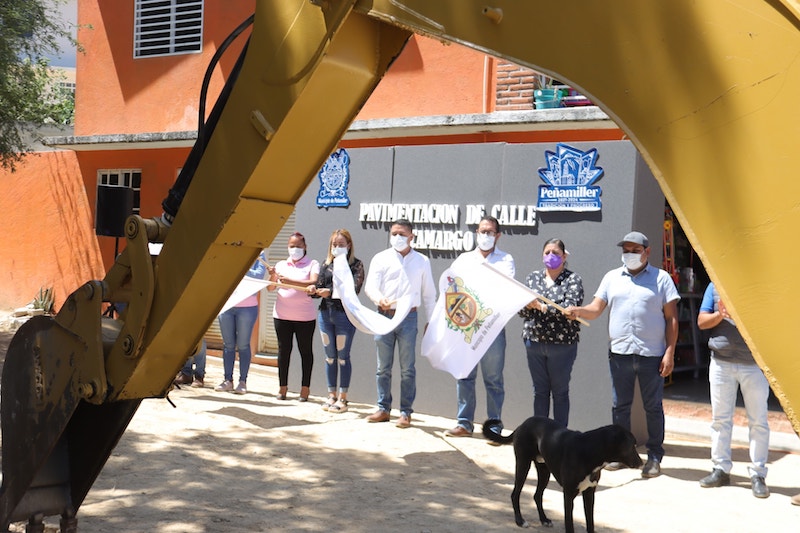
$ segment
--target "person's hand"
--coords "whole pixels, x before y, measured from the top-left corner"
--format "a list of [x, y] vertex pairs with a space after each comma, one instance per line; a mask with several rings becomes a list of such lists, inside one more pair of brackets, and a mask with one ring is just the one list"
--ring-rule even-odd
[[317, 291], [316, 285], [311, 284], [306, 287], [306, 291], [305, 292], [309, 295], [315, 295]]
[[391, 307], [392, 303], [393, 302], [386, 298], [383, 298], [379, 300], [378, 306], [380, 310], [385, 311], [389, 310]]
[[674, 356], [672, 352], [668, 351], [662, 358], [659, 367], [659, 373], [661, 377], [665, 377], [669, 376], [672, 372], [674, 368]]
[[721, 299], [718, 303], [718, 309], [720, 313], [723, 318], [731, 318], [726, 306], [725, 305]]
[[580, 307], [574, 306], [567, 306], [563, 312], [568, 318], [572, 319], [579, 318], [580, 316], [579, 311], [580, 313]]

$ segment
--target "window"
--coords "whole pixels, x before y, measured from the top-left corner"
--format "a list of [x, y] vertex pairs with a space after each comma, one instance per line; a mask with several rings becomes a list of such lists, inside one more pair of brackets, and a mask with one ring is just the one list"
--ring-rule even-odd
[[102, 169], [97, 171], [98, 181], [98, 185], [118, 187], [127, 187], [133, 189], [134, 198], [133, 201], [133, 209], [132, 213], [138, 215], [140, 211], [141, 169]]
[[203, 0], [135, 0], [134, 45], [134, 58], [201, 52], [202, 45]]

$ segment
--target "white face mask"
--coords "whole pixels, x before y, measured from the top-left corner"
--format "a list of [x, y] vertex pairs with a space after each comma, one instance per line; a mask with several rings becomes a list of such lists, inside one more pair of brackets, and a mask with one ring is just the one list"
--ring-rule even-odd
[[408, 237], [398, 234], [399, 235], [394, 235], [390, 237], [390, 243], [393, 248], [398, 252], [402, 252], [406, 250], [409, 246]]
[[495, 245], [495, 236], [480, 233], [476, 233], [476, 243], [479, 249], [483, 251], [488, 251], [492, 249]]
[[623, 253], [621, 258], [624, 265], [628, 270], [636, 270], [642, 267], [644, 264], [642, 257], [643, 254], [629, 253]]
[[289, 257], [294, 261], [296, 261], [302, 258], [305, 254], [305, 250], [302, 248], [293, 247], [289, 247], [288, 250]]
[[348, 251], [348, 247], [332, 247], [331, 250], [331, 254], [333, 257], [337, 257], [341, 255], [346, 255]]

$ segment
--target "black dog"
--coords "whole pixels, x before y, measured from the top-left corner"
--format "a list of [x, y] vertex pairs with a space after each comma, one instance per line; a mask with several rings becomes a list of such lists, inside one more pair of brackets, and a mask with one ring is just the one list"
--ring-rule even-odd
[[531, 417], [521, 424], [511, 435], [501, 436], [490, 429], [498, 420], [487, 420], [483, 425], [483, 433], [486, 438], [500, 444], [513, 444], [516, 460], [515, 483], [511, 498], [517, 526], [529, 527], [520, 510], [520, 496], [532, 462], [536, 462], [537, 486], [534, 498], [541, 524], [551, 528], [553, 522], [547, 518], [543, 509], [542, 496], [552, 473], [563, 489], [565, 525], [567, 533], [574, 533], [573, 516], [574, 499], [582, 492], [588, 533], [594, 532], [593, 512], [595, 491], [603, 467], [610, 462], [620, 462], [632, 468], [641, 467], [642, 461], [635, 448], [635, 438], [630, 431], [615, 425], [610, 425], [586, 432], [573, 431], [562, 427], [552, 420], [544, 417]]

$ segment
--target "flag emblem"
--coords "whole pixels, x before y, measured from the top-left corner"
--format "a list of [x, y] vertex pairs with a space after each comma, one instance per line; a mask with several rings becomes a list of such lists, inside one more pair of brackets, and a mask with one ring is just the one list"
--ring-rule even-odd
[[492, 314], [492, 310], [484, 307], [480, 300], [470, 288], [465, 285], [462, 278], [448, 276], [448, 285], [445, 295], [446, 321], [449, 329], [462, 332], [467, 343], [471, 343], [473, 334], [479, 330], [488, 316]]

